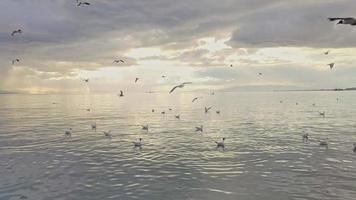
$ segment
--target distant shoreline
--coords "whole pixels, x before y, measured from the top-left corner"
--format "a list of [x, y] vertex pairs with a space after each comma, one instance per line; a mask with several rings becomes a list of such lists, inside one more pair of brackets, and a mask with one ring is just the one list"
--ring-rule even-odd
[[354, 87], [350, 88], [346, 88], [342, 89], [344, 88], [327, 89], [318, 89], [302, 90], [273, 90], [276, 92], [292, 92], [290, 91], [297, 92], [306, 92], [310, 91], [308, 92], [323, 91], [356, 91], [356, 88]]

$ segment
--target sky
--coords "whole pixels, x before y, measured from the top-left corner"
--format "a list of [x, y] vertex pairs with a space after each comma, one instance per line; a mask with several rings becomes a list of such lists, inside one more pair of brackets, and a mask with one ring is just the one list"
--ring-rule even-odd
[[[353, 0], [302, 0], [296, 1], [274, 0], [148, 0], [86, 0], [92, 5], [78, 7], [75, 0], [0, 0], [0, 91], [9, 91], [36, 94], [59, 93], [81, 93], [89, 91], [95, 93], [116, 93], [120, 90], [137, 92], [154, 91], [167, 91], [176, 84], [189, 81], [194, 82], [183, 91], [210, 90], [234, 91], [243, 88], [264, 88], [269, 90], [282, 88], [293, 89], [342, 88], [356, 86], [356, 26], [342, 25], [327, 21], [327, 17], [356, 17], [356, 5]], [[11, 31], [20, 29], [24, 32], [11, 37]], [[332, 71], [328, 68], [327, 63], [336, 63]], [[125, 63], [112, 63], [116, 59], [124, 59]], [[11, 61], [17, 58], [21, 60], [13, 65]], [[135, 77], [141, 78], [138, 83], [134, 84]], [[81, 80], [89, 77], [89, 84]], [[323, 53], [327, 51], [331, 51], [327, 56]]]

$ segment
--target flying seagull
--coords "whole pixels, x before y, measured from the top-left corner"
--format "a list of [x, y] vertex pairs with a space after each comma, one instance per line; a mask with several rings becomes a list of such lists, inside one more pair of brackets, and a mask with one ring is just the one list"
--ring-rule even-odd
[[85, 110], [88, 112], [92, 111], [91, 110], [90, 108]]
[[215, 141], [216, 145], [217, 143], [217, 148], [220, 148], [225, 149], [225, 143], [224, 145], [225, 138], [222, 138], [222, 141], [219, 142]]
[[220, 114], [220, 110], [217, 110], [216, 113], [219, 114]]
[[180, 115], [175, 115], [176, 120], [177, 119], [180, 119]]
[[205, 113], [208, 113], [209, 111], [212, 107], [213, 106], [209, 107], [205, 107]]
[[81, 1], [80, 2], [77, 0], [77, 5], [78, 7], [82, 5], [90, 5], [90, 3], [89, 2], [85, 2]]
[[319, 110], [319, 114], [324, 117], [325, 117], [325, 111], [321, 112]]
[[332, 70], [335, 64], [336, 63], [331, 63], [327, 65], [331, 68], [329, 69]]
[[83, 81], [88, 83], [89, 82], [89, 78], [85, 78], [87, 79], [82, 79]]
[[191, 101], [194, 102], [198, 99], [203, 97], [196, 97]]
[[351, 17], [347, 17], [345, 18], [329, 18], [328, 17], [329, 21], [334, 21], [339, 20], [339, 22], [337, 24], [351, 25], [354, 26], [356, 25], [356, 19]]
[[203, 125], [199, 126], [201, 127], [194, 127], [196, 128], [196, 132], [203, 132]]
[[125, 61], [121, 59], [117, 60], [114, 60], [113, 63], [121, 63], [119, 62], [124, 63], [125, 63]]
[[155, 112], [154, 108], [153, 110], [152, 108], [152, 113]]
[[123, 91], [121, 89], [120, 92], [119, 97], [124, 97]]
[[105, 137], [112, 138], [111, 131], [110, 129], [109, 131], [105, 132], [106, 131], [103, 132]]
[[142, 138], [139, 138], [139, 141], [134, 141], [133, 143], [135, 149], [137, 147], [141, 149], [143, 144], [142, 143]]
[[148, 125], [144, 126], [145, 125], [141, 125], [142, 129], [143, 130], [149, 131], [147, 130], [149, 129]]
[[15, 36], [15, 34], [20, 34], [23, 32], [21, 31], [23, 30], [20, 29], [12, 31], [11, 36]]
[[170, 91], [169, 93], [172, 93], [175, 89], [179, 88], [183, 88], [186, 84], [190, 84], [193, 82], [185, 82], [181, 84], [173, 87]]
[[232, 63], [231, 65], [230, 63], [230, 67], [233, 67]]
[[139, 78], [135, 78], [135, 83], [138, 83], [136, 82], [140, 79]]
[[16, 61], [17, 62], [21, 62], [20, 61], [17, 57], [17, 59], [12, 60], [12, 65], [14, 65]]
[[329, 50], [325, 52], [324, 51], [324, 55], [328, 55], [330, 51]]
[[262, 73], [258, 73], [258, 75], [262, 76], [263, 74]]
[[167, 76], [163, 75], [160, 77], [164, 78]]

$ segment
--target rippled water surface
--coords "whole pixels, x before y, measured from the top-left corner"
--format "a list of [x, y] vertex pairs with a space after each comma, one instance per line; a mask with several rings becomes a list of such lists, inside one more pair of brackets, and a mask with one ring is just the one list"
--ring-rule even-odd
[[[112, 95], [0, 95], [0, 199], [126, 199], [151, 199], [156, 200], [179, 199], [203, 199], [214, 200], [218, 199], [245, 200], [271, 199], [275, 200], [298, 199], [349, 200], [356, 199], [356, 153], [352, 152], [353, 144], [356, 140], [356, 93], [348, 92], [271, 92], [269, 93], [218, 93], [214, 95], [186, 93], [166, 94], [128, 94], [123, 98]], [[226, 151], [216, 149], [214, 141], [220, 141], [222, 137], [226, 138]], [[144, 145], [141, 150], [133, 148], [132, 141], [143, 138]], [[329, 138], [329, 148], [319, 147], [318, 140]], [[311, 140], [305, 144], [302, 140], [303, 131], [309, 133]], [[204, 133], [195, 133], [195, 126], [204, 125]], [[65, 137], [63, 132], [69, 128], [73, 129], [72, 137]], [[104, 137], [103, 131], [112, 130], [112, 139]], [[204, 106], [214, 106], [208, 114], [204, 114]], [[97, 122], [97, 131], [91, 131], [90, 123]], [[149, 124], [149, 132], [142, 130], [140, 125]], [[193, 103], [191, 101], [196, 95], [205, 97]], [[319, 116], [318, 111], [326, 111], [326, 117]], [[174, 114], [180, 114], [181, 119], [175, 119]], [[220, 110], [222, 114], [216, 114], [216, 110]]]

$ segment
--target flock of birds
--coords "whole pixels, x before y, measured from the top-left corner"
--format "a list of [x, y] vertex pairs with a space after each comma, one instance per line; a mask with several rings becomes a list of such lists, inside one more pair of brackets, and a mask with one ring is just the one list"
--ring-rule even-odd
[[[331, 21], [338, 21], [337, 25], [338, 24], [348, 25], [355, 26], [356, 24], [356, 19], [351, 17], [345, 18], [327, 18]], [[173, 93], [175, 90], [183, 88], [187, 85], [192, 84], [192, 82], [184, 82], [180, 84], [173, 87], [168, 93]], [[137, 140], [132, 142], [134, 148], [142, 148], [143, 144], [142, 137]], [[216, 147], [218, 148], [225, 149], [225, 138], [222, 138], [221, 141], [215, 141]], [[77, 7], [89, 6], [92, 4], [89, 2], [76, 0]], [[23, 33], [23, 29], [18, 29], [11, 32], [11, 36], [14, 37]], [[328, 148], [328, 139], [319, 141], [319, 145]], [[71, 136], [73, 131], [71, 127], [65, 131], [65, 136]], [[195, 131], [202, 133], [204, 129], [202, 125], [195, 127]], [[302, 137], [305, 142], [309, 141], [309, 134], [305, 132]], [[117, 64], [121, 63], [125, 63], [125, 60], [121, 59], [116, 59], [112, 62]], [[110, 138], [112, 137], [111, 131], [104, 131], [104, 136]], [[20, 62], [20, 58], [16, 58], [11, 61], [12, 65]], [[141, 130], [149, 131], [149, 125], [143, 125]], [[331, 71], [334, 67], [336, 63], [330, 63], [326, 65], [328, 65]], [[203, 112], [207, 113], [213, 108], [211, 107], [205, 107]], [[96, 123], [91, 124], [91, 129], [96, 131], [97, 127]], [[118, 95], [120, 97], [124, 97], [124, 93], [121, 89]], [[196, 97], [191, 100], [194, 102], [203, 97]], [[321, 116], [325, 117], [325, 112], [318, 112]], [[356, 152], [356, 142], [353, 147], [353, 152]], [[83, 81], [87, 83], [89, 82], [89, 78], [83, 79]], [[175, 115], [175, 119], [180, 119], [180, 115]], [[323, 53], [327, 55], [331, 52], [329, 50]], [[139, 82], [139, 78], [135, 78], [135, 83]], [[260, 71], [257, 75], [261, 76], [263, 75]], [[219, 109], [215, 113], [220, 114]], [[164, 78], [167, 76], [163, 75], [160, 77]], [[156, 112], [153, 108], [151, 112]], [[165, 110], [160, 113], [165, 114]], [[230, 64], [230, 67], [233, 67], [233, 64]], [[214, 95], [213, 91], [210, 95]], [[91, 111], [88, 108], [87, 111]], [[295, 104], [298, 105], [298, 103]]]

